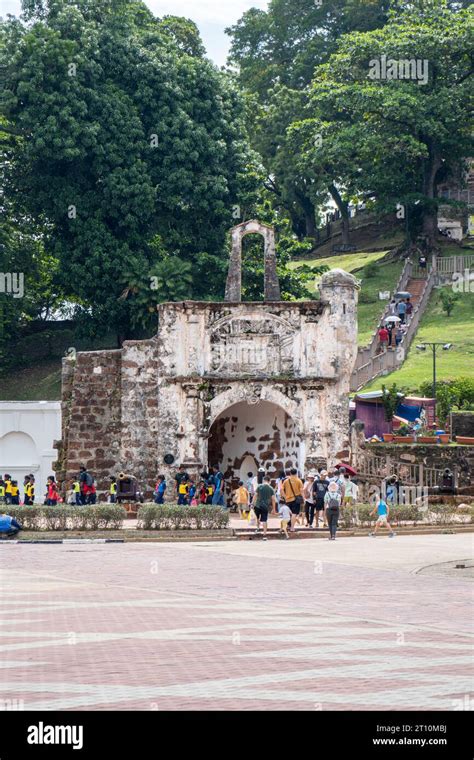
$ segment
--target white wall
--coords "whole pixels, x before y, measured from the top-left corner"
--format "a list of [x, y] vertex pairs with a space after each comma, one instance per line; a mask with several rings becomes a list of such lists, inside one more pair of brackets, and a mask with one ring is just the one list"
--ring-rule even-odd
[[[263, 466], [271, 475], [275, 475], [278, 471], [292, 467], [302, 468], [304, 460], [302, 456], [300, 438], [294, 422], [281, 407], [267, 401], [262, 401], [254, 406], [243, 402], [232, 406], [225, 411], [216, 422], [212, 430], [219, 440], [218, 449], [220, 453], [216, 462], [209, 461], [209, 465], [218, 464], [223, 471], [233, 470], [236, 477], [246, 475], [250, 471], [256, 472], [257, 466]], [[247, 469], [253, 459], [253, 465]]]
[[0, 471], [2, 475], [8, 473], [19, 482], [21, 496], [23, 499], [23, 479], [26, 474], [33, 473], [36, 480], [36, 496], [35, 503], [42, 503], [46, 486], [46, 478], [53, 473], [52, 464], [56, 459], [58, 453], [53, 447], [53, 441], [61, 439], [61, 402], [16, 402], [0, 401]]

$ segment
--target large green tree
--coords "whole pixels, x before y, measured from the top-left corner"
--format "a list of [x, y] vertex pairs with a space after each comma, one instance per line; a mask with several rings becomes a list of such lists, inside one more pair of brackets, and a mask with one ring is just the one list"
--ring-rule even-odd
[[299, 159], [317, 173], [333, 163], [340, 166], [339, 183], [346, 192], [352, 185], [374, 196], [380, 205], [405, 206], [417, 196], [424, 235], [433, 242], [437, 229], [437, 186], [451, 174], [455, 174], [464, 158], [472, 154], [471, 115], [473, 88], [473, 15], [469, 9], [452, 9], [442, 0], [427, 3], [422, 0], [405, 8], [394, 10], [384, 28], [366, 33], [354, 33], [341, 38], [337, 52], [316, 70], [308, 111], [310, 118], [305, 122], [293, 125], [293, 131], [306, 133], [306, 144]]
[[[262, 156], [267, 173], [267, 188], [273, 192], [275, 206], [290, 216], [294, 232], [301, 238], [314, 236], [319, 219], [317, 209], [329, 195], [344, 208], [344, 200], [338, 197], [338, 171], [331, 176], [326, 172], [316, 173], [295, 156], [294, 143], [288, 136], [289, 127], [294, 122], [305, 118], [310, 86], [316, 67], [325, 62], [336, 49], [340, 36], [354, 30], [366, 31], [382, 26], [387, 18], [389, 0], [336, 0], [330, 3], [311, 0], [271, 0], [267, 11], [252, 9], [245, 13], [237, 24], [228, 30], [232, 40], [229, 63], [238, 69], [240, 84], [255, 97], [255, 106], [252, 112], [253, 144]], [[325, 169], [331, 170], [328, 162]]]
[[2, 25], [2, 62], [5, 78], [6, 122], [18, 137], [14, 145], [5, 145], [6, 193], [11, 203], [18, 203], [31, 218], [48, 226], [47, 251], [58, 263], [58, 283], [94, 334], [113, 327], [121, 337], [128, 335], [134, 323], [141, 322], [133, 310], [141, 307], [132, 286], [137, 272], [151, 278], [171, 258], [176, 289], [166, 276], [166, 286], [154, 288], [154, 296], [182, 297], [182, 277], [188, 284], [188, 297], [220, 296], [224, 288], [226, 259], [226, 230], [234, 223], [233, 208], [240, 203], [240, 186], [246, 196], [250, 188], [241, 179], [255, 160], [246, 142], [243, 102], [231, 77], [217, 70], [203, 55], [203, 47], [194, 23], [172, 17], [156, 19], [141, 1], [123, 0], [100, 2], [91, 0], [27, 0], [23, 21], [10, 19]]

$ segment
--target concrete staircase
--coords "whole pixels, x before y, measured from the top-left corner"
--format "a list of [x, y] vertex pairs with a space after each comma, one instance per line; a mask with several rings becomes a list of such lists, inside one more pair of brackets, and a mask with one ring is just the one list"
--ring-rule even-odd
[[[358, 391], [376, 377], [386, 375], [397, 369], [402, 365], [427, 305], [433, 288], [437, 281], [436, 274], [435, 259], [429, 271], [421, 269], [407, 258], [399, 279], [392, 292], [408, 291], [412, 294], [413, 312], [407, 331], [400, 346], [396, 349], [389, 349], [383, 353], [379, 353], [378, 328], [374, 332], [371, 341], [368, 346], [359, 348], [355, 366], [351, 378], [351, 391]], [[386, 309], [380, 321], [390, 314], [388, 303]]]

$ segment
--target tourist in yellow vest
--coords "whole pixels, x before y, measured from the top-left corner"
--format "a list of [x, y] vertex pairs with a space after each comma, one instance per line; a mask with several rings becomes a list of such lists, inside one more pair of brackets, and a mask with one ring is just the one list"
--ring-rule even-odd
[[81, 506], [82, 504], [81, 487], [79, 478], [76, 478], [72, 483], [72, 490], [74, 499], [74, 503], [78, 506]]
[[5, 483], [3, 479], [1, 477], [0, 480], [0, 504], [6, 503], [5, 502]]
[[18, 482], [16, 480], [12, 480], [10, 485], [11, 501], [10, 503], [13, 505], [19, 505], [19, 498], [20, 490], [18, 486]]
[[117, 486], [117, 482], [115, 477], [111, 477], [110, 480], [111, 481], [109, 490], [110, 498], [110, 503], [116, 503]]
[[34, 479], [30, 476], [26, 476], [24, 484], [24, 502], [25, 506], [27, 505], [32, 506], [34, 503], [35, 490], [34, 483]]
[[12, 500], [12, 480], [10, 475], [9, 474], [5, 474], [4, 478], [5, 486], [5, 501], [8, 505], [12, 503], [11, 498]]

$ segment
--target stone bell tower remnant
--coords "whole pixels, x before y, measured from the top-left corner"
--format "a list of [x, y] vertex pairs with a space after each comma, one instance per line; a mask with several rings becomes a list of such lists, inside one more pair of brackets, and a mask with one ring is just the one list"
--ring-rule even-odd
[[231, 233], [232, 244], [228, 275], [225, 293], [225, 302], [241, 302], [242, 266], [242, 242], [244, 237], [249, 234], [256, 233], [262, 235], [264, 242], [264, 302], [271, 302], [280, 301], [280, 289], [276, 267], [275, 234], [273, 227], [251, 219], [232, 228]]
[[[274, 229], [256, 221], [248, 221], [232, 229], [232, 252], [224, 301], [189, 301], [158, 304], [158, 332], [148, 340], [125, 341], [121, 349], [84, 352], [64, 359], [62, 385], [62, 440], [58, 444], [57, 478], [63, 483], [75, 477], [82, 464], [96, 476], [99, 492], [106, 493], [112, 476], [123, 470], [134, 475], [149, 498], [159, 473], [172, 483], [177, 466], [181, 464], [197, 479], [207, 466], [220, 466], [228, 486], [259, 465], [272, 477], [294, 466], [303, 474], [323, 463], [333, 463], [348, 444], [348, 398], [351, 376], [357, 353], [357, 321], [358, 283], [353, 275], [337, 269], [324, 273], [319, 284], [320, 299], [305, 301], [281, 301], [276, 269]], [[265, 248], [265, 302], [241, 301], [241, 253], [243, 236], [253, 233], [262, 234]]]

